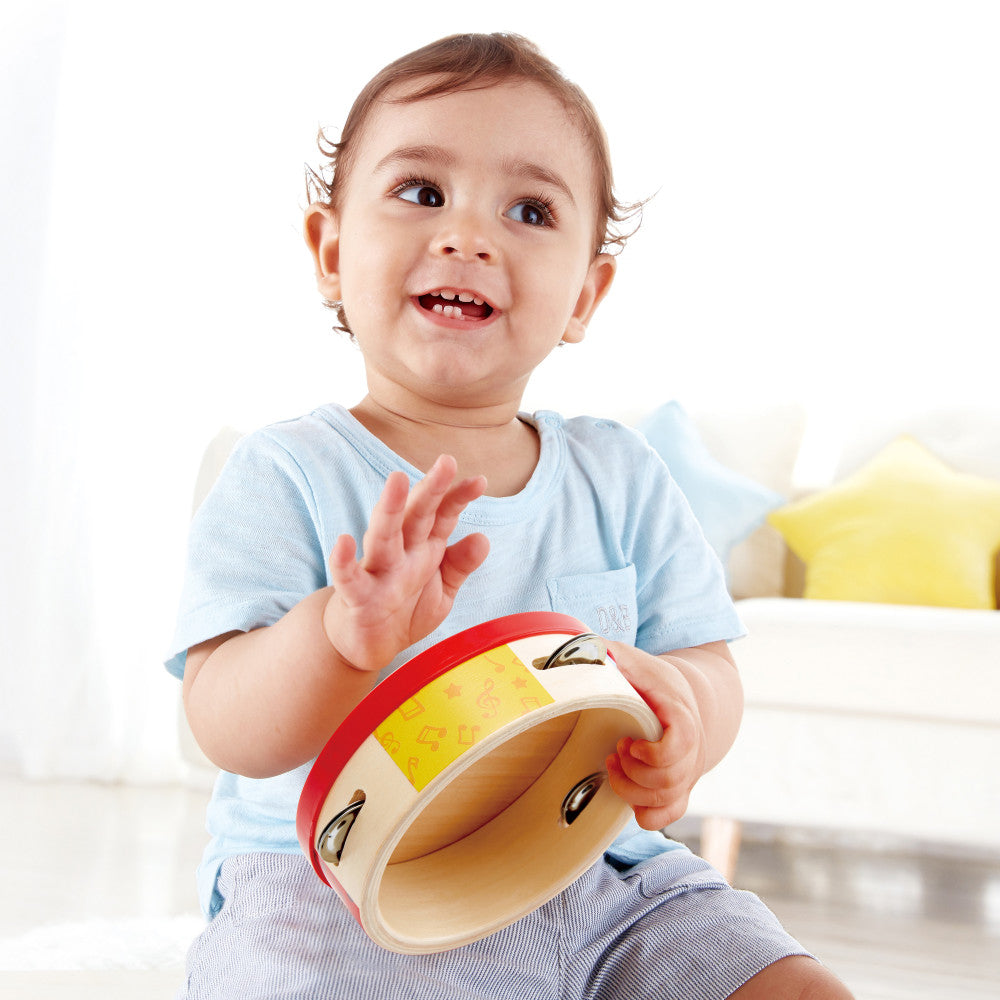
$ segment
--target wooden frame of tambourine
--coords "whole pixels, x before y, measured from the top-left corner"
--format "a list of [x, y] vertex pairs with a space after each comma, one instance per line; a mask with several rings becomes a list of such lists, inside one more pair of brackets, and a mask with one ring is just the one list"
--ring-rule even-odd
[[[604, 852], [632, 814], [604, 780], [604, 762], [622, 736], [657, 739], [662, 731], [656, 716], [621, 675], [600, 640], [570, 615], [541, 612], [508, 616], [468, 629], [425, 650], [380, 682], [337, 729], [313, 765], [298, 803], [297, 828], [302, 847], [320, 878], [336, 890], [368, 935], [382, 947], [405, 954], [443, 951], [483, 938], [536, 909], [578, 878]], [[580, 636], [595, 641], [600, 655], [564, 656]]]

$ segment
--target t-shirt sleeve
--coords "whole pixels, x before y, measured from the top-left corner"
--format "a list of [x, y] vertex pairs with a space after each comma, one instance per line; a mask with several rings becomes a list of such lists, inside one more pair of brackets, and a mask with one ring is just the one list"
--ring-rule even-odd
[[661, 653], [720, 640], [729, 641], [741, 637], [745, 630], [729, 594], [722, 565], [704, 535], [685, 497], [660, 458], [650, 449], [645, 458], [645, 472], [634, 509], [632, 548], [637, 574], [638, 625], [636, 645], [652, 653]]
[[243, 631], [275, 623], [304, 597], [327, 584], [325, 558], [318, 534], [316, 504], [307, 480], [291, 455], [264, 430], [247, 436], [238, 443], [215, 484], [193, 518], [189, 536], [187, 564], [174, 638], [166, 667], [174, 675], [182, 678], [187, 648], [226, 632]]

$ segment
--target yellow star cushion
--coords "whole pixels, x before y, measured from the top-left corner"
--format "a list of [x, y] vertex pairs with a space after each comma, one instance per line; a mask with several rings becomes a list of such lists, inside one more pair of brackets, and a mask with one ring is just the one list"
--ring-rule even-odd
[[997, 606], [994, 590], [995, 557], [1000, 544], [1000, 482], [956, 472], [910, 437], [896, 439], [854, 474], [828, 489], [772, 512], [767, 519], [780, 531], [788, 545], [806, 564], [805, 598], [862, 601], [988, 609]]

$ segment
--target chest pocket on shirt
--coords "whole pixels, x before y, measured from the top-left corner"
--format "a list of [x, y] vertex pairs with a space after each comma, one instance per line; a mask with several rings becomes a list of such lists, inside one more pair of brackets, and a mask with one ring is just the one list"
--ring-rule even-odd
[[634, 566], [629, 565], [621, 569], [592, 574], [584, 574], [548, 579], [547, 587], [553, 611], [574, 616], [595, 632], [608, 639], [634, 644], [638, 625], [637, 618], [636, 573]]

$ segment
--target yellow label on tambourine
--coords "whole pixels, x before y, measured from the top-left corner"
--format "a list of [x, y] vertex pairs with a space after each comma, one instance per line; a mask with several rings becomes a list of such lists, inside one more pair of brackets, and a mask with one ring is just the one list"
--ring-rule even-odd
[[510, 722], [542, 706], [551, 704], [554, 699], [509, 647], [505, 645], [466, 661], [428, 684], [400, 706], [375, 729], [374, 736], [417, 791], [422, 790], [431, 780], [469, 748]]

